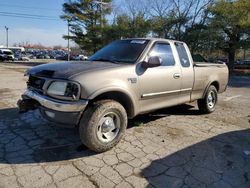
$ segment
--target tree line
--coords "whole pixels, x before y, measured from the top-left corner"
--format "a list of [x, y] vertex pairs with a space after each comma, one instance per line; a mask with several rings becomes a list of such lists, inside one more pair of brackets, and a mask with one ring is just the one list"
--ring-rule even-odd
[[189, 46], [192, 53], [200, 53], [208, 55], [218, 51], [221, 51], [228, 55], [229, 63], [229, 68], [232, 69], [235, 59], [236, 52], [240, 49], [248, 49], [250, 45], [250, 0], [155, 0], [113, 0], [68, 0], [63, 6], [64, 14], [60, 17], [69, 23], [70, 29], [70, 36], [64, 36], [65, 40], [69, 38], [90, 54], [95, 52], [102, 47], [111, 41], [123, 38], [144, 37], [158, 37], [178, 40], [186, 42]]

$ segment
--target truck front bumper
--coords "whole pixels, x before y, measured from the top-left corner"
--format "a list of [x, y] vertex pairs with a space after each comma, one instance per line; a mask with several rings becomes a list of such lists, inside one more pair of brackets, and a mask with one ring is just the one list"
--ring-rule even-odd
[[73, 126], [77, 125], [81, 117], [81, 115], [85, 109], [89, 101], [85, 100], [73, 101], [65, 101], [54, 99], [51, 98], [40, 94], [34, 91], [30, 90], [26, 90], [22, 96], [22, 100], [19, 100], [18, 103], [19, 111], [22, 112], [20, 113], [25, 112], [39, 108], [41, 113], [43, 117], [50, 121], [68, 126]]

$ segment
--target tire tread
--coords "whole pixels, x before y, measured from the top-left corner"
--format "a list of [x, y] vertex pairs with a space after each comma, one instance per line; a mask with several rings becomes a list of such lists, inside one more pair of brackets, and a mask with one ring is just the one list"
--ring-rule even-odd
[[[83, 144], [89, 148], [89, 149], [94, 151], [97, 152], [103, 152], [108, 150], [115, 146], [121, 139], [126, 129], [127, 125], [127, 115], [125, 110], [121, 104], [113, 100], [102, 100], [94, 103], [90, 106], [87, 109], [84, 113], [82, 118], [80, 122], [79, 130], [80, 138]], [[98, 118], [103, 111], [104, 110], [109, 108], [116, 109], [121, 113], [121, 115], [125, 122], [121, 123], [122, 128], [121, 126], [120, 132], [118, 136], [118, 140], [117, 138], [109, 143], [107, 144], [101, 144], [97, 137], [94, 133], [93, 129], [98, 120]]]

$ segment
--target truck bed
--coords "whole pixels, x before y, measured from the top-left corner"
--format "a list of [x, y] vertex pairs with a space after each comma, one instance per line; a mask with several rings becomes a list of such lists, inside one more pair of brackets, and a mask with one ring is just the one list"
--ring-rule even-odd
[[227, 85], [228, 81], [228, 69], [226, 64], [222, 63], [215, 63], [199, 62], [195, 62], [194, 65], [194, 73], [195, 79], [193, 87], [193, 91], [191, 95], [191, 101], [196, 100], [202, 98], [204, 94], [204, 91], [206, 91], [206, 87], [212, 83], [213, 81], [215, 86], [216, 85], [218, 92], [220, 93], [226, 90]]

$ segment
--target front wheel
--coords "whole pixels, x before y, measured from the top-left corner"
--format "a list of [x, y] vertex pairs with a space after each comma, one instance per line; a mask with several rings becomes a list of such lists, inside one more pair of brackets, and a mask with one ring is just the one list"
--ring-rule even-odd
[[201, 112], [206, 114], [211, 113], [215, 110], [215, 108], [217, 101], [218, 97], [217, 90], [215, 86], [211, 85], [208, 89], [206, 93], [204, 98], [199, 100], [198, 101], [198, 105], [199, 109]]
[[83, 116], [80, 122], [79, 129], [81, 141], [91, 150], [98, 152], [103, 152], [108, 150], [115, 146], [121, 139], [125, 132], [127, 125], [127, 114], [123, 106], [119, 103], [115, 101], [111, 100], [103, 100], [94, 103], [85, 111]]

